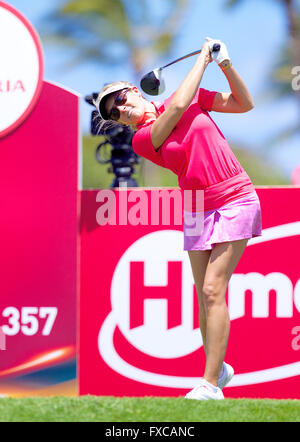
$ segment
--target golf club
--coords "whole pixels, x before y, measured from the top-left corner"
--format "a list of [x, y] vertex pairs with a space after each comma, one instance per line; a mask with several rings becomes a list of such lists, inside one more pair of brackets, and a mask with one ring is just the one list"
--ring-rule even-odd
[[[157, 95], [162, 94], [165, 90], [165, 84], [164, 80], [162, 76], [162, 70], [167, 67], [182, 60], [200, 53], [202, 49], [195, 51], [177, 59], [169, 63], [162, 67], [157, 68], [143, 76], [140, 82], [140, 85], [143, 91], [149, 95]], [[220, 51], [220, 44], [214, 43], [212, 51]]]

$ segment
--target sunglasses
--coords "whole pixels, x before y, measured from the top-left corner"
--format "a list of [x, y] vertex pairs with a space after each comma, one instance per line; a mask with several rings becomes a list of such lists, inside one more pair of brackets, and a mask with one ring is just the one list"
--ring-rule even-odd
[[112, 120], [117, 121], [120, 119], [120, 112], [116, 106], [120, 106], [125, 104], [127, 100], [127, 92], [131, 89], [129, 88], [124, 88], [117, 94], [116, 95], [114, 99], [114, 105], [111, 110], [109, 114], [108, 113], [108, 118]]

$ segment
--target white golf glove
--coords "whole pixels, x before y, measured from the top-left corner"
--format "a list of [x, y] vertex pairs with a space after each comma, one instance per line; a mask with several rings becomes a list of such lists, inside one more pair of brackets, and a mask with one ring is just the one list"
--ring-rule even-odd
[[[229, 60], [230, 62], [230, 58], [228, 54], [227, 48], [225, 44], [219, 40], [212, 39], [208, 37], [206, 37], [206, 41], [209, 43], [209, 47], [211, 52], [211, 55], [212, 59], [216, 61], [218, 65], [224, 61], [225, 60]], [[213, 45], [216, 43], [220, 44], [220, 50], [218, 51], [212, 51]]]

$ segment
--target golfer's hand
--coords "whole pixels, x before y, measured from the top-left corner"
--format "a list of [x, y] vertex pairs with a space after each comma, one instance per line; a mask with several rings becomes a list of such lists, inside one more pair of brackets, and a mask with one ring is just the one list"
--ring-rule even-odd
[[213, 60], [211, 56], [210, 46], [209, 42], [205, 42], [202, 46], [201, 50], [201, 54], [204, 54], [205, 56], [205, 61], [207, 64], [212, 62]]
[[[211, 56], [214, 61], [219, 65], [221, 63], [226, 60], [230, 61], [230, 59], [227, 48], [225, 44], [219, 40], [212, 39], [208, 37], [206, 37], [206, 41], [208, 42], [211, 53]], [[212, 51], [213, 45], [216, 43], [220, 44], [220, 50], [218, 51]]]

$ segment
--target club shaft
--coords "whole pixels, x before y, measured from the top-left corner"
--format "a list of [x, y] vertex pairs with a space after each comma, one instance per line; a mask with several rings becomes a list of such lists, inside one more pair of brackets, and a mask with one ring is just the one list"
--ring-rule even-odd
[[161, 69], [163, 69], [173, 64], [190, 57], [198, 54], [202, 51], [200, 50], [202, 49], [198, 50], [188, 54], [173, 61], [160, 68]]
[[[190, 53], [171, 62], [160, 68], [158, 69], [163, 69], [173, 64], [190, 57], [199, 54], [201, 51], [201, 49]], [[220, 45], [218, 44], [214, 44], [213, 51], [218, 51], [220, 49]]]

